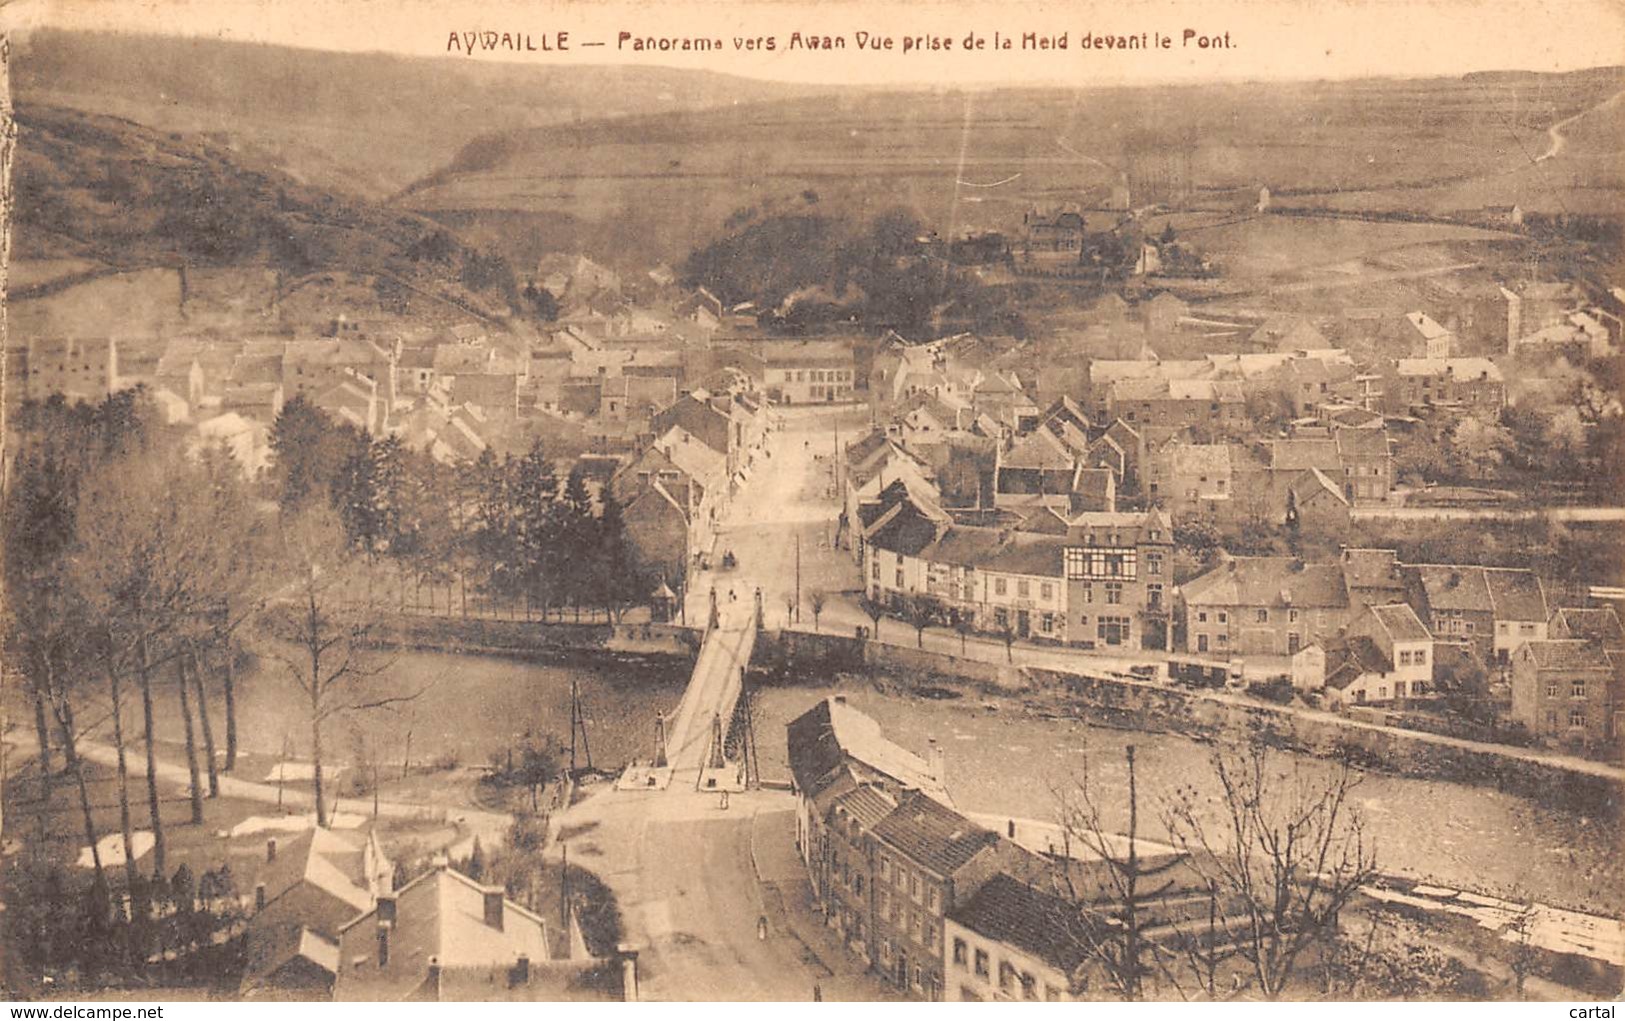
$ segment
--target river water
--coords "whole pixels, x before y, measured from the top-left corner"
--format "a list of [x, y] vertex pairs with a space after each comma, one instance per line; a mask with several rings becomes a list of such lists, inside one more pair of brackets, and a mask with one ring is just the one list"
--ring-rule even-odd
[[[788, 775], [783, 725], [827, 694], [845, 692], [850, 704], [878, 720], [888, 738], [923, 755], [932, 737], [946, 748], [947, 787], [962, 811], [1053, 820], [1059, 790], [1076, 781], [1087, 761], [1091, 785], [1108, 827], [1125, 828], [1127, 813], [1124, 745], [1135, 744], [1142, 835], [1155, 841], [1167, 838], [1161, 819], [1168, 792], [1189, 784], [1216, 819], [1219, 787], [1211, 764], [1214, 747], [1180, 735], [1139, 733], [1028, 715], [1017, 702], [970, 695], [951, 701], [880, 691], [864, 681], [829, 687], [775, 687], [758, 692], [756, 722], [764, 776]], [[1625, 901], [1625, 870], [1621, 870], [1619, 824], [1552, 808], [1489, 788], [1367, 772], [1352, 792], [1368, 835], [1376, 840], [1379, 870], [1456, 887], [1502, 893], [1520, 889], [1539, 901], [1590, 911], [1618, 912]], [[1283, 774], [1294, 769], [1310, 780], [1330, 773], [1332, 766], [1314, 757], [1275, 751], [1269, 761]]]
[[[755, 724], [763, 775], [788, 777], [783, 725], [827, 694], [844, 692], [852, 705], [877, 719], [890, 739], [922, 754], [933, 737], [946, 748], [949, 790], [964, 811], [1052, 819], [1058, 789], [1073, 781], [1086, 760], [1108, 824], [1120, 828], [1126, 820], [1124, 745], [1135, 743], [1144, 836], [1165, 839], [1160, 820], [1167, 793], [1188, 784], [1212, 809], [1217, 805], [1211, 746], [1177, 734], [1136, 733], [1031, 715], [1016, 701], [967, 693], [960, 699], [934, 700], [845, 679], [836, 684], [761, 688], [756, 694]], [[400, 761], [409, 728], [414, 762], [452, 756], [465, 765], [480, 765], [528, 729], [568, 740], [571, 679], [582, 693], [594, 763], [610, 769], [652, 753], [656, 714], [676, 709], [689, 668], [680, 660], [627, 658], [585, 653], [543, 660], [405, 651], [381, 654], [371, 663], [382, 672], [355, 688], [352, 701], [423, 690], [407, 707], [342, 716], [323, 731], [331, 760], [356, 759], [358, 740], [370, 741], [381, 761]], [[1620, 827], [1616, 820], [1591, 818], [1484, 787], [1366, 772], [1353, 795], [1376, 846], [1381, 871], [1498, 894], [1519, 890], [1543, 902], [1597, 912], [1625, 910]], [[244, 748], [276, 757], [286, 736], [293, 757], [308, 756], [308, 728], [302, 723], [297, 692], [279, 661], [266, 657], [239, 679], [239, 711]], [[1273, 764], [1314, 778], [1330, 771], [1325, 760], [1277, 751]]]
[[[571, 680], [575, 681], [582, 701], [593, 764], [614, 769], [635, 757], [649, 757], [653, 751], [657, 713], [674, 711], [687, 679], [688, 667], [676, 659], [624, 657], [601, 653], [577, 653], [537, 660], [417, 651], [369, 653], [364, 667], [377, 673], [346, 688], [343, 700], [351, 704], [422, 692], [410, 702], [387, 708], [341, 714], [323, 727], [324, 748], [331, 762], [361, 759], [359, 742], [368, 742], [382, 762], [399, 762], [406, 753], [406, 734], [410, 731], [413, 762], [454, 759], [463, 765], [482, 765], [528, 730], [553, 735], [568, 746]], [[308, 758], [310, 741], [302, 694], [290, 678], [286, 667], [273, 656], [264, 655], [238, 678], [239, 728], [244, 749], [268, 756], [279, 756], [285, 739], [292, 758]], [[211, 715], [221, 717], [221, 698], [214, 697]], [[217, 741], [222, 733], [223, 721], [216, 723]]]

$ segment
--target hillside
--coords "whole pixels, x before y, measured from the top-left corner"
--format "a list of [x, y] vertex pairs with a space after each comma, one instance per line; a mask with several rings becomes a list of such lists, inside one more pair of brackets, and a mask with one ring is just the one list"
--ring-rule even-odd
[[813, 87], [764, 83], [718, 74], [657, 68], [555, 68], [451, 58], [435, 59], [330, 52], [209, 40], [40, 30], [20, 42], [12, 68], [12, 94], [19, 100], [123, 117], [166, 132], [214, 134], [216, 143], [305, 182], [334, 191], [384, 198], [451, 161], [465, 144], [482, 135], [560, 123], [726, 105], [745, 99], [784, 98], [816, 91]]
[[[412, 207], [471, 228], [520, 214], [562, 248], [577, 246], [606, 259], [632, 249], [651, 257], [674, 259], [708, 241], [731, 214], [796, 208], [810, 190], [827, 209], [863, 218], [900, 203], [941, 233], [971, 228], [1014, 229], [1030, 207], [1106, 196], [1112, 184], [1127, 179], [1135, 205], [1181, 195], [1194, 208], [1246, 209], [1262, 185], [1296, 205], [1347, 205], [1348, 194], [1374, 196], [1372, 208], [1433, 208], [1434, 193], [1516, 173], [1549, 146], [1548, 128], [1625, 88], [1620, 68], [1558, 75], [1512, 74], [1457, 78], [1060, 90], [863, 92], [585, 124], [555, 125], [482, 138], [402, 199]], [[1527, 209], [1562, 209], [1572, 176], [1520, 199]], [[1576, 130], [1563, 160], [1587, 160], [1593, 133]], [[1484, 204], [1500, 201], [1497, 189], [1479, 188]]]
[[[336, 196], [259, 166], [205, 139], [159, 132], [124, 120], [24, 102], [18, 105], [19, 147], [15, 166], [16, 212], [13, 255], [20, 263], [41, 260], [128, 270], [159, 266], [267, 268], [275, 271], [285, 293], [298, 288], [307, 298], [327, 284], [341, 288], [351, 303], [360, 280], [382, 308], [399, 307], [413, 300], [446, 303], [486, 317], [507, 314], [515, 284], [505, 262], [468, 247], [431, 219], [355, 199]], [[352, 314], [366, 314], [365, 305], [348, 304]]]

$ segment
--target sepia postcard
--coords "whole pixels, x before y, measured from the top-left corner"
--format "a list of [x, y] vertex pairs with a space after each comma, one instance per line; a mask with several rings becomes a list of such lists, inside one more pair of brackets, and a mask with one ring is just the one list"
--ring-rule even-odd
[[1073, 3], [10, 0], [0, 5], [0, 579], [0, 999], [21, 1003], [556, 1001], [1001, 1002], [1557, 1001], [1574, 1017], [1609, 1018], [1625, 984], [1625, 257], [1625, 8], [1610, 0], [1135, 0]]

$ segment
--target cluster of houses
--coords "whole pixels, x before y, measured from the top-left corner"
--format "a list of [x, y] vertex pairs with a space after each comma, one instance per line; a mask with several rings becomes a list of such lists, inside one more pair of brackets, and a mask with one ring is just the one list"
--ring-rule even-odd
[[[887, 739], [876, 722], [836, 694], [816, 704], [787, 725], [788, 756], [796, 795], [796, 845], [827, 924], [871, 970], [911, 998], [950, 1001], [1069, 1001], [1101, 998], [1109, 980], [1091, 948], [1104, 942], [1116, 904], [1101, 852], [1122, 853], [1117, 834], [1069, 833], [1046, 821], [968, 815], [957, 810], [945, 782], [946, 756], [938, 744], [925, 759]], [[1179, 851], [1140, 839], [1135, 850], [1145, 868], [1158, 870], [1158, 896], [1137, 904], [1142, 938], [1174, 954], [1208, 945], [1224, 926], [1211, 922], [1210, 908], [1226, 909]]]
[[[683, 291], [665, 266], [632, 281], [582, 256], [543, 257], [527, 291], [551, 295], [557, 318], [536, 328], [467, 317], [437, 322], [381, 314], [373, 318], [318, 316], [280, 293], [273, 273], [260, 280], [190, 269], [115, 276], [78, 285], [40, 301], [24, 301], [14, 334], [22, 340], [7, 347], [6, 399], [100, 399], [119, 390], [146, 385], [167, 424], [195, 431], [199, 443], [227, 443], [250, 476], [269, 463], [269, 428], [285, 402], [299, 396], [335, 418], [378, 436], [391, 435], [447, 464], [486, 452], [523, 452], [537, 436], [561, 453], [635, 454], [655, 440], [654, 417], [685, 395], [740, 374], [760, 393], [785, 404], [851, 402], [860, 384], [852, 339], [780, 340], [767, 335], [750, 303], [729, 307], [705, 290]], [[138, 284], [148, 313], [140, 323], [88, 321], [80, 309], [108, 306]]]
[[[1093, 649], [1154, 650], [1214, 658], [1251, 677], [1289, 677], [1300, 691], [1317, 692], [1330, 705], [1407, 705], [1439, 696], [1439, 681], [1463, 655], [1495, 675], [1499, 704], [1534, 735], [1557, 743], [1600, 744], [1614, 738], [1620, 681], [1565, 687], [1586, 692], [1586, 702], [1530, 713], [1521, 696], [1535, 668], [1610, 671], [1609, 650], [1590, 640], [1546, 648], [1555, 615], [1541, 580], [1528, 569], [1401, 563], [1394, 551], [1347, 549], [1333, 562], [1311, 563], [1287, 556], [1220, 557], [1210, 570], [1174, 584], [1175, 526], [1193, 519], [1288, 526], [1335, 541], [1346, 535], [1352, 508], [1385, 504], [1396, 482], [1387, 415], [1337, 394], [1273, 439], [1194, 443], [1185, 429], [1141, 416], [1101, 418], [1067, 395], [1040, 410], [1024, 395], [974, 413], [986, 375], [955, 358], [962, 341], [950, 340], [877, 355], [876, 417], [891, 398], [894, 418], [845, 447], [840, 537], [859, 563], [866, 598], [903, 616], [961, 630]], [[1290, 356], [1212, 356], [1199, 362], [1208, 371], [1247, 373], [1249, 363], [1293, 367], [1307, 360], [1344, 369], [1345, 382], [1362, 385], [1341, 351], [1317, 358], [1298, 351]], [[948, 426], [935, 416], [952, 402], [963, 404]]]
[[309, 828], [295, 832], [279, 831], [264, 841], [262, 854], [233, 855], [233, 862], [254, 892], [245, 898], [244, 965], [238, 994], [249, 1000], [417, 1001], [621, 999], [622, 966], [591, 956], [572, 909], [563, 909], [558, 926], [508, 899], [503, 887], [481, 884], [438, 857], [423, 873], [397, 887], [397, 865], [386, 856], [373, 826], [364, 823], [348, 828]]

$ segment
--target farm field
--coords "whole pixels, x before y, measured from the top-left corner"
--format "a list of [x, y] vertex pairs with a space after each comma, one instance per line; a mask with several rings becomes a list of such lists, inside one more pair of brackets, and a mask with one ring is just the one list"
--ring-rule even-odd
[[[732, 212], [799, 208], [810, 192], [820, 211], [866, 215], [885, 205], [904, 205], [944, 235], [974, 228], [1015, 230], [1027, 209], [1067, 201], [1102, 202], [1119, 181], [1128, 180], [1134, 205], [1157, 201], [1170, 180], [1183, 180], [1193, 206], [1219, 212], [1250, 210], [1260, 186], [1270, 187], [1280, 205], [1328, 206], [1328, 194], [1442, 192], [1490, 173], [1509, 173], [1551, 145], [1550, 126], [1599, 104], [1622, 87], [1617, 71], [1565, 75], [1139, 89], [858, 92], [648, 117], [553, 126], [489, 136], [464, 151], [455, 166], [422, 182], [401, 199], [416, 210], [477, 220], [498, 218], [509, 210], [535, 215], [569, 213], [575, 222], [558, 224], [557, 245], [613, 253], [615, 242], [633, 237], [665, 258], [679, 257], [711, 236]], [[1540, 165], [1543, 170], [1610, 151], [1617, 134], [1583, 116], [1572, 124], [1563, 154]], [[1532, 195], [1525, 208], [1556, 206]], [[1315, 255], [1316, 264], [1352, 257]], [[1393, 232], [1374, 232], [1383, 245]]]

